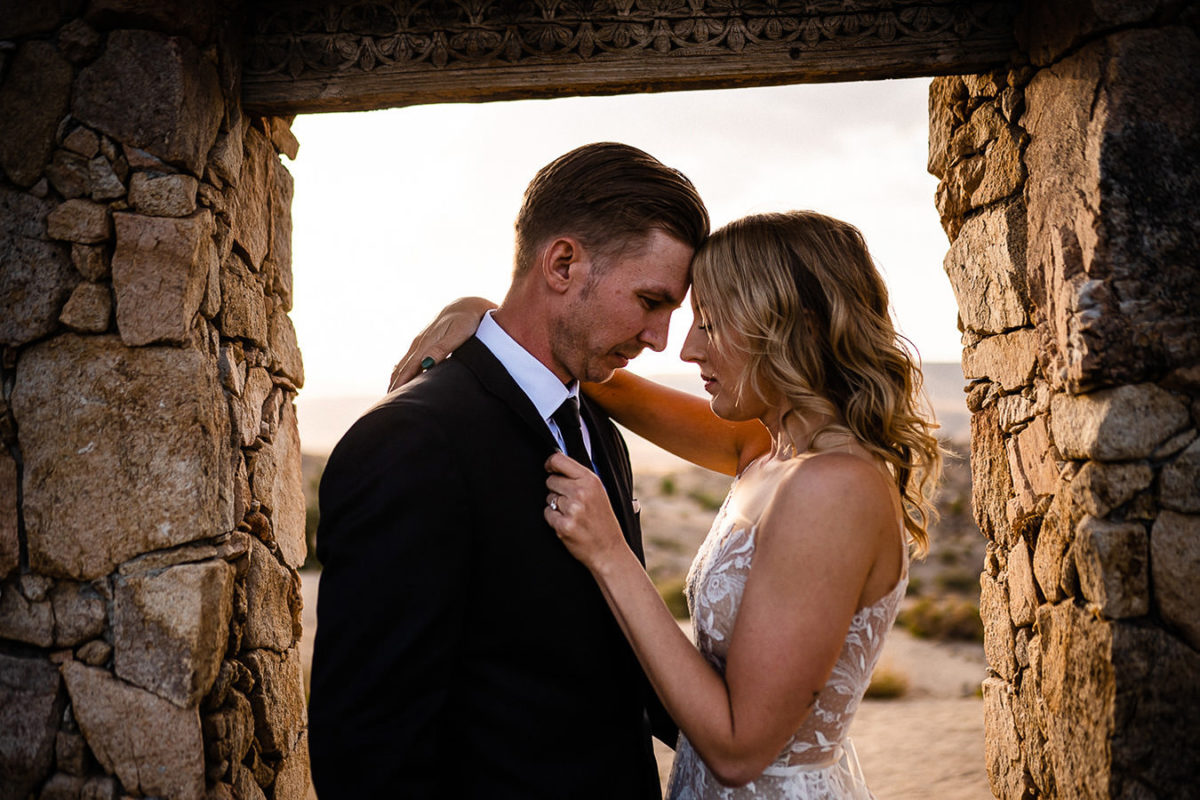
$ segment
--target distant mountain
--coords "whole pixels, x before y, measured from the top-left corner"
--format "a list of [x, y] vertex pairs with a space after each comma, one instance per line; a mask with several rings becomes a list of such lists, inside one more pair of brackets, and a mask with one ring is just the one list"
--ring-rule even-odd
[[[298, 419], [304, 453], [326, 456], [351, 424], [364, 412], [380, 400], [382, 396], [306, 397], [302, 391], [297, 401]], [[934, 413], [942, 427], [939, 432], [942, 437], [965, 443], [969, 437], [969, 413], [965, 405], [964, 380], [960, 365], [956, 363], [926, 363], [924, 369], [926, 388]], [[662, 468], [659, 464], [672, 465], [678, 460], [630, 434], [630, 446], [637, 467], [655, 471]], [[704, 396], [703, 388], [698, 376], [691, 374], [655, 375], [656, 380], [683, 391]]]

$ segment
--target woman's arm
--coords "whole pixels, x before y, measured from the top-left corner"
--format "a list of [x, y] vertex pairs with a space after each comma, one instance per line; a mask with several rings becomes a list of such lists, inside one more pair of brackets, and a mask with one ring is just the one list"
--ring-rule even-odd
[[497, 307], [495, 303], [480, 297], [464, 297], [453, 302], [442, 309], [432, 323], [418, 335], [403, 358], [394, 367], [387, 391], [393, 391], [417, 376], [426, 366], [422, 364], [427, 358], [436, 363], [440, 362], [475, 333], [484, 314], [489, 310]]
[[728, 475], [737, 475], [747, 464], [770, 449], [770, 436], [765, 427], [757, 421], [731, 422], [717, 417], [704, 399], [656, 383], [623, 370], [618, 370], [609, 381], [601, 384], [585, 383], [582, 387], [584, 393], [618, 423], [655, 444], [697, 465]]
[[863, 461], [846, 456], [819, 467], [810, 462], [796, 467], [782, 482], [756, 528], [756, 553], [733, 632], [724, 676], [716, 672], [679, 630], [636, 558], [625, 545], [599, 482], [592, 473], [558, 453], [547, 464], [553, 473], [547, 483], [557, 509], [547, 507], [546, 518], [575, 557], [588, 566], [664, 706], [720, 781], [736, 786], [754, 779], [776, 756], [805, 719], [836, 662], [880, 550], [901, 546], [889, 494], [878, 473]]

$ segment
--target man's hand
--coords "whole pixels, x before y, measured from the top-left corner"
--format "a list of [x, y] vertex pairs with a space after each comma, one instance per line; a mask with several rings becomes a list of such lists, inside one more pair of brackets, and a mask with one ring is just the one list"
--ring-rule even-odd
[[474, 334], [484, 314], [497, 305], [482, 297], [465, 297], [452, 302], [440, 311], [432, 323], [423, 330], [412, 343], [406, 354], [392, 371], [388, 392], [392, 392], [435, 364], [439, 363]]

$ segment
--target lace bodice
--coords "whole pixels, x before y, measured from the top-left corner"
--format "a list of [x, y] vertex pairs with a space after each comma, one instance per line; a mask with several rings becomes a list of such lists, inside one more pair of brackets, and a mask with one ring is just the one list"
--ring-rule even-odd
[[[668, 794], [672, 798], [800, 798], [804, 800], [870, 797], [854, 763], [845, 768], [846, 735], [880, 655], [887, 632], [893, 624], [907, 585], [907, 555], [902, 577], [888, 594], [854, 614], [842, 651], [810, 714], [761, 778], [736, 791], [718, 784], [682, 736]], [[756, 524], [746, 521], [730, 511], [731, 489], [687, 575], [686, 592], [697, 647], [708, 661], [723, 674], [730, 640], [755, 551]]]

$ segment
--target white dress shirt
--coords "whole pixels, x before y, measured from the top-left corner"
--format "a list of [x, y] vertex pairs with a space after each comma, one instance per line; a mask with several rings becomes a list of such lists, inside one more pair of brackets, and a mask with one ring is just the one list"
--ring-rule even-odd
[[[579, 398], [579, 382], [574, 380], [568, 387], [547, 367], [518, 343], [492, 319], [493, 311], [489, 311], [484, 315], [475, 335], [501, 363], [520, 388], [529, 398], [553, 435], [561, 451], [566, 452], [566, 446], [558, 426], [551, 416], [568, 397]], [[589, 431], [581, 416], [582, 438], [590, 457], [592, 453]]]

